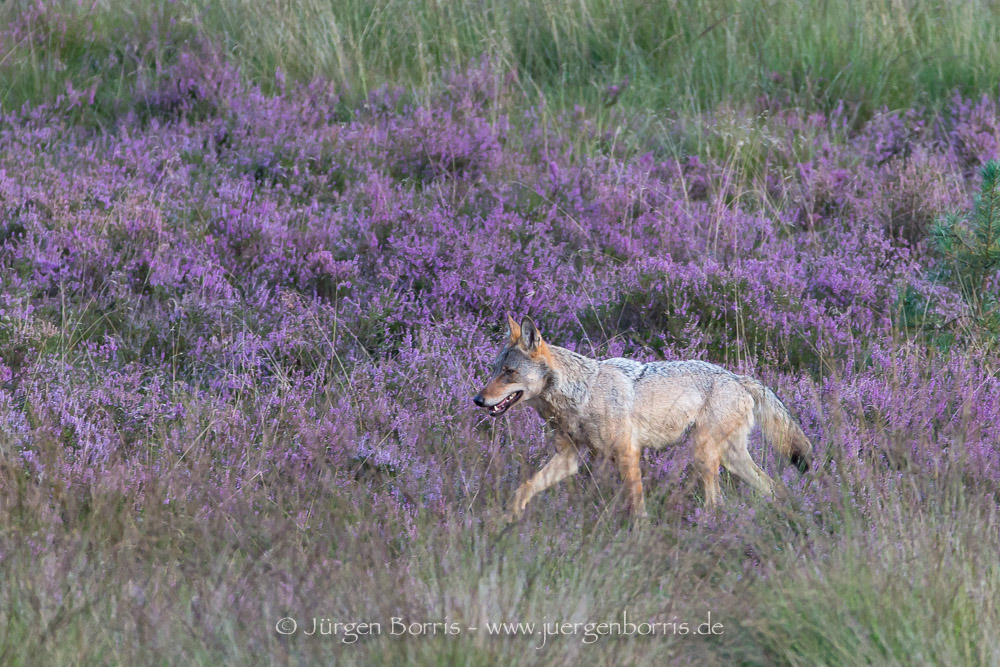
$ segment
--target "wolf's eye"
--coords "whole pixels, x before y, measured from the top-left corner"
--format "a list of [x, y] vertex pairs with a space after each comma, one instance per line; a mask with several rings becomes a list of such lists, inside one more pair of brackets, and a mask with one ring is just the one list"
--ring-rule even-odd
[[514, 376], [516, 373], [515, 369], [509, 367], [505, 367], [502, 369], [503, 373], [509, 376]]

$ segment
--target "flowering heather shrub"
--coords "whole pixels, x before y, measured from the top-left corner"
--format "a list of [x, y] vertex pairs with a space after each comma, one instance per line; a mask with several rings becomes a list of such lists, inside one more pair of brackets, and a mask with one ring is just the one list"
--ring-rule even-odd
[[[953, 284], [934, 282], [926, 230], [939, 213], [966, 208], [978, 184], [969, 172], [997, 154], [998, 99], [958, 100], [933, 123], [918, 111], [884, 112], [853, 130], [842, 112], [804, 117], [791, 108], [754, 121], [761, 168], [742, 173], [725, 157], [578, 150], [580, 137], [603, 144], [585, 113], [510, 118], [500, 100], [516, 93], [486, 62], [452, 74], [425, 104], [385, 88], [346, 112], [333, 89], [319, 82], [266, 96], [220, 60], [190, 52], [150, 87], [135, 90], [136, 105], [103, 129], [82, 129], [65, 120], [70, 97], [0, 118], [0, 511], [4, 578], [19, 579], [0, 612], [8, 646], [27, 641], [23, 657], [121, 657], [112, 646], [137, 641], [173, 657], [304, 655], [341, 647], [290, 643], [272, 633], [273, 620], [294, 613], [340, 616], [528, 614], [594, 617], [635, 599], [637, 614], [701, 609], [696, 586], [711, 565], [724, 564], [714, 603], [730, 610], [733, 626], [722, 653], [778, 660], [773, 628], [734, 618], [757, 594], [742, 581], [776, 581], [800, 548], [846, 577], [836, 537], [860, 531], [868, 554], [898, 544], [914, 507], [965, 520], [975, 502], [986, 550], [996, 543], [995, 503], [1000, 482], [1000, 385], [994, 356], [973, 331], [956, 329], [951, 347], [943, 351], [900, 323], [901, 293], [917, 292], [944, 322], [969, 307]], [[594, 482], [578, 479], [545, 493], [515, 533], [489, 537], [509, 491], [549, 452], [538, 417], [524, 409], [490, 422], [470, 403], [498, 346], [504, 311], [534, 316], [548, 341], [588, 354], [658, 359], [702, 358], [764, 378], [795, 412], [817, 447], [816, 471], [804, 477], [784, 470], [791, 507], [761, 502], [732, 487], [724, 518], [704, 513], [692, 488], [683, 447], [647, 455], [644, 467], [651, 507], [665, 542], [611, 541], [615, 487], [594, 461]], [[511, 649], [459, 644], [366, 644], [355, 659], [430, 659], [456, 645], [455, 661]], [[979, 615], [999, 580], [995, 565], [953, 583]], [[580, 598], [565, 592], [553, 570], [589, 545]], [[61, 636], [56, 648], [37, 638], [37, 622], [78, 632], [105, 611], [116, 616], [96, 634]], [[675, 641], [643, 648], [636, 661], [714, 649]], [[519, 582], [521, 598], [477, 597], [498, 581]], [[923, 542], [899, 542], [906, 555], [929, 558]], [[1000, 648], [984, 639], [974, 655], [988, 662]], [[639, 573], [619, 588], [608, 583], [614, 571]], [[944, 639], [933, 656], [963, 655]], [[796, 588], [783, 601], [796, 617]], [[117, 591], [114, 603], [96, 601], [108, 588]]]

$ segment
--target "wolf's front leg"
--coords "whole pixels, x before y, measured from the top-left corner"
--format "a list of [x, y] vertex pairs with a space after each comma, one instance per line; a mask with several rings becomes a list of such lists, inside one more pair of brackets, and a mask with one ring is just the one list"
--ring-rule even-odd
[[578, 471], [579, 463], [579, 455], [573, 443], [566, 437], [558, 434], [555, 439], [557, 453], [547, 462], [545, 466], [518, 488], [506, 515], [507, 521], [515, 521], [520, 517], [527, 504], [534, 495], [546, 489]]
[[620, 475], [628, 495], [630, 511], [633, 517], [641, 519], [649, 518], [645, 508], [643, 489], [641, 480], [640, 457], [640, 448], [626, 440], [616, 454]]

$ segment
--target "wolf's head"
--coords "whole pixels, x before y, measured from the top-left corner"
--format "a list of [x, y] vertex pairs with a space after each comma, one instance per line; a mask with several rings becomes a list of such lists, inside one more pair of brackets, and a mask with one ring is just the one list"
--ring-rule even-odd
[[552, 369], [552, 355], [533, 321], [526, 316], [519, 325], [508, 314], [507, 319], [507, 339], [503, 348], [493, 364], [491, 371], [491, 378], [485, 387], [473, 400], [476, 405], [488, 409], [490, 416], [498, 417], [520, 400], [530, 400], [544, 390]]

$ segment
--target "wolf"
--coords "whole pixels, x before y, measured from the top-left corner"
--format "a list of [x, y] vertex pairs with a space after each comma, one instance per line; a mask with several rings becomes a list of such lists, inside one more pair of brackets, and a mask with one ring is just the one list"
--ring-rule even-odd
[[718, 505], [720, 465], [766, 496], [774, 496], [774, 482], [751, 458], [746, 445], [753, 425], [759, 424], [766, 440], [803, 473], [809, 468], [813, 445], [776, 395], [758, 381], [704, 361], [642, 362], [620, 358], [596, 360], [545, 342], [534, 322], [526, 316], [519, 325], [508, 313], [505, 343], [492, 365], [490, 381], [472, 400], [492, 417], [499, 417], [519, 403], [531, 406], [551, 426], [556, 454], [516, 491], [505, 518], [510, 522], [518, 519], [533, 496], [579, 471], [579, 449], [585, 447], [615, 461], [625, 487], [632, 515], [646, 518], [639, 460], [643, 447], [661, 448], [690, 437], [695, 468], [703, 486], [706, 505]]

